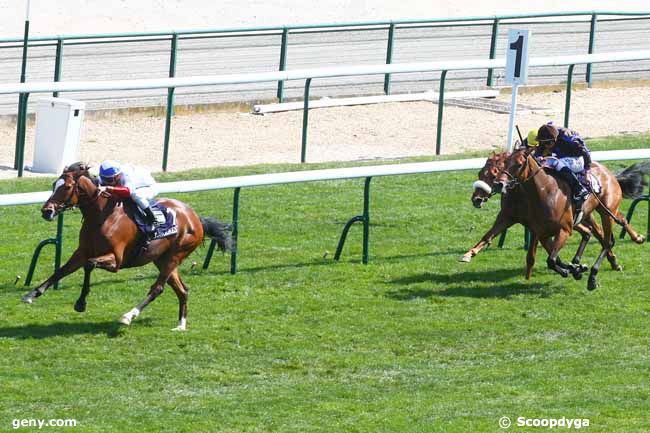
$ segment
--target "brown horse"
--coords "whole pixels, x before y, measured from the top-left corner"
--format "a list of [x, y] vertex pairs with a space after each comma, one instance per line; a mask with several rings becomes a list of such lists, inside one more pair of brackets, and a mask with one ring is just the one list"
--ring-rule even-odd
[[[582, 267], [571, 264], [567, 270], [558, 260], [558, 255], [573, 230], [574, 213], [569, 186], [552, 174], [545, 171], [531, 155], [533, 148], [520, 148], [509, 157], [505, 170], [497, 178], [495, 183], [501, 186], [506, 194], [514, 188], [521, 188], [525, 195], [528, 227], [538, 238], [549, 254], [547, 266], [565, 278], [571, 272], [576, 279], [581, 279]], [[593, 291], [598, 285], [596, 277], [603, 259], [608, 251], [613, 255], [612, 249], [614, 245], [613, 222], [622, 225], [635, 243], [644, 243], [644, 237], [636, 233], [618, 210], [623, 196], [639, 191], [639, 186], [626, 183], [622, 185], [608, 169], [599, 163], [593, 162], [590, 171], [599, 181], [602, 187], [600, 195], [591, 194], [583, 206], [584, 214], [588, 216], [595, 210], [600, 214], [603, 227], [603, 235], [600, 240], [602, 249], [591, 270], [588, 282], [588, 289]], [[627, 191], [621, 190], [623, 185]]]
[[[460, 258], [460, 262], [468, 262], [496, 237], [500, 233], [517, 223], [527, 226], [527, 211], [525, 191], [518, 187], [501, 196], [501, 208], [493, 225], [484, 235], [477, 244], [470, 249]], [[496, 179], [506, 167], [506, 162], [510, 156], [510, 152], [497, 153], [493, 152], [488, 158], [483, 168], [479, 170], [478, 176], [479, 180], [472, 185], [474, 189], [471, 198], [473, 205], [478, 209], [496, 193], [495, 183]], [[602, 231], [591, 215], [584, 219], [584, 223], [576, 226], [582, 237], [581, 242], [572, 260], [572, 264], [579, 264], [587, 244], [592, 235], [592, 229], [596, 232], [596, 237], [602, 237]], [[534, 233], [527, 253], [526, 264], [526, 278], [530, 280], [535, 260], [538, 240]], [[609, 251], [607, 256], [613, 269], [620, 270], [620, 266], [616, 262], [616, 257]], [[560, 261], [560, 266], [570, 268]]]
[[23, 297], [23, 301], [30, 304], [56, 282], [84, 266], [84, 281], [80, 296], [73, 307], [78, 313], [86, 310], [86, 298], [90, 291], [90, 275], [94, 267], [116, 272], [123, 268], [138, 267], [153, 261], [159, 270], [159, 275], [146, 297], [141, 303], [121, 317], [120, 322], [127, 325], [151, 302], [162, 293], [165, 284], [169, 283], [179, 299], [179, 325], [175, 330], [186, 330], [188, 288], [179, 276], [178, 267], [184, 259], [200, 245], [206, 235], [215, 240], [222, 252], [230, 248], [230, 239], [225, 225], [212, 218], [200, 218], [188, 205], [176, 200], [162, 198], [159, 202], [176, 213], [178, 231], [175, 235], [152, 241], [147, 246], [143, 241], [143, 236], [126, 210], [126, 205], [100, 193], [95, 179], [89, 175], [87, 164], [75, 163], [66, 169], [55, 183], [53, 193], [41, 209], [43, 219], [52, 221], [57, 214], [73, 207], [79, 207], [83, 216], [83, 220], [79, 236], [79, 245], [68, 261], [45, 281]]

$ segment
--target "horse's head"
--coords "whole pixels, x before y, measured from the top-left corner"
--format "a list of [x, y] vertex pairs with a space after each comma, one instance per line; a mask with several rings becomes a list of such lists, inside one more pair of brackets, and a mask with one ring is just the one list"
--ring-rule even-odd
[[471, 201], [476, 208], [481, 208], [483, 204], [493, 195], [495, 194], [494, 187], [495, 179], [505, 167], [506, 160], [510, 154], [508, 152], [498, 153], [493, 152], [487, 160], [483, 168], [479, 171], [478, 176], [479, 180], [473, 183], [473, 193], [471, 197]]
[[97, 190], [94, 183], [88, 172], [88, 166], [81, 163], [75, 163], [70, 166], [65, 168], [62, 174], [53, 184], [53, 193], [44, 204], [41, 209], [42, 217], [50, 222], [60, 213], [79, 204], [81, 202], [95, 196]]
[[506, 160], [505, 167], [496, 178], [494, 184], [496, 191], [506, 193], [508, 188], [518, 183], [525, 182], [531, 169], [530, 156], [535, 149], [522, 147], [514, 151]]

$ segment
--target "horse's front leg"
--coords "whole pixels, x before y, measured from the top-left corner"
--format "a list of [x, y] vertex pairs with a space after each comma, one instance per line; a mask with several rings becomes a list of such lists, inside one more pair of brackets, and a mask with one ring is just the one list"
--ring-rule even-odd
[[562, 229], [554, 238], [550, 243], [549, 247], [550, 247], [549, 257], [547, 259], [547, 264], [548, 268], [558, 273], [564, 278], [568, 277], [569, 271], [567, 268], [562, 266], [562, 262], [559, 259], [559, 253], [569, 236], [568, 231]]
[[495, 237], [500, 233], [511, 226], [513, 223], [511, 219], [500, 212], [492, 227], [484, 235], [478, 243], [464, 254], [459, 260], [462, 262], [470, 262], [472, 258], [476, 255]]
[[84, 264], [84, 281], [80, 295], [74, 306], [74, 310], [78, 312], [84, 312], [86, 309], [86, 298], [90, 292], [90, 277], [91, 273], [97, 266], [112, 272], [117, 272], [118, 268], [114, 254], [111, 253], [106, 255], [90, 259]]
[[539, 242], [539, 238], [536, 234], [531, 232], [532, 236], [529, 247], [527, 252], [526, 263], [526, 279], [529, 280], [532, 276], [532, 270], [534, 266], [537, 251], [537, 247]]
[[51, 276], [37, 287], [26, 294], [22, 297], [22, 301], [29, 304], [33, 303], [34, 299], [39, 297], [51, 286], [66, 276], [76, 271], [83, 265], [86, 260], [85, 253], [78, 249], [77, 249], [66, 263], [52, 274]]

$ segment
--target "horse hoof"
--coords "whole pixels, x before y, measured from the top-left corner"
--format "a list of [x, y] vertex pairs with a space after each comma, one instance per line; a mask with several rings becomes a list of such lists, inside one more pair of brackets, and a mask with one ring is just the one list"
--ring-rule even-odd
[[22, 297], [22, 302], [26, 303], [27, 304], [33, 304], [34, 298], [32, 296], [26, 295]]
[[74, 310], [77, 312], [81, 313], [86, 311], [86, 305], [88, 305], [84, 302], [85, 303], [76, 302], [74, 305]]
[[618, 272], [622, 272], [623, 271], [623, 267], [620, 265], [615, 265], [617, 266], [613, 267], [613, 270]]
[[574, 279], [577, 280], [581, 280], [582, 278], [582, 273], [580, 272], [576, 272], [572, 273]]
[[592, 291], [599, 287], [599, 285], [595, 278], [591, 278], [591, 276], [588, 281], [587, 289], [590, 291]]
[[123, 324], [124, 325], [129, 326], [131, 323], [131, 318], [125, 315], [119, 319], [119, 323]]
[[183, 332], [187, 330], [185, 327], [178, 326], [172, 329], [170, 330], [173, 332]]
[[464, 255], [459, 259], [460, 262], [469, 263], [471, 260], [472, 256], [468, 254]]

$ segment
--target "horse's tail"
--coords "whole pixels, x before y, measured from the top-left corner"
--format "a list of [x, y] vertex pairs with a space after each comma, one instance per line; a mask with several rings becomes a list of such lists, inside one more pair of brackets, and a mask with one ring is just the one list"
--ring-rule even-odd
[[648, 185], [648, 183], [645, 179], [645, 175], [650, 174], [650, 160], [642, 163], [637, 163], [627, 168], [617, 175], [616, 178], [621, 187], [624, 198], [636, 198], [642, 195], [644, 190], [644, 186]]
[[200, 217], [200, 219], [205, 235], [206, 236], [216, 241], [219, 249], [224, 252], [231, 252], [233, 247], [230, 233], [231, 227], [229, 225], [211, 217]]

